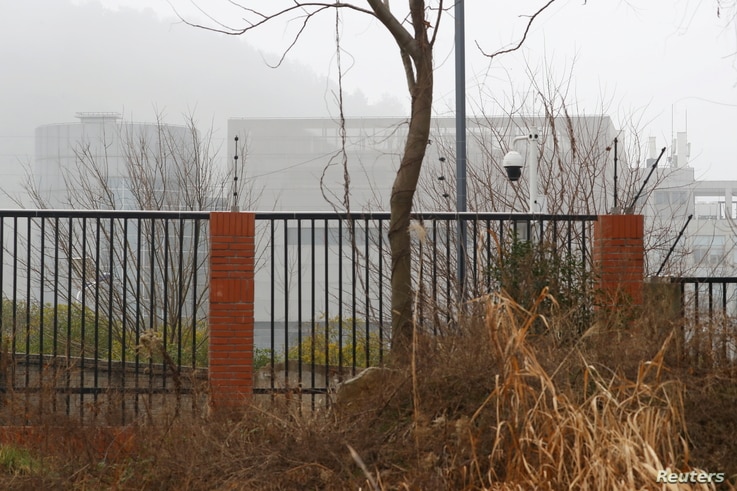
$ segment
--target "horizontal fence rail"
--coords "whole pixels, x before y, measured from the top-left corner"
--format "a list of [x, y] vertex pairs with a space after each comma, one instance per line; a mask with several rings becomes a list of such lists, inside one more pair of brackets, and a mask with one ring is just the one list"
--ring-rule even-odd
[[[260, 394], [293, 393], [308, 394], [314, 406], [317, 397], [325, 398], [339, 382], [369, 366], [382, 364], [390, 348], [391, 334], [390, 284], [391, 260], [387, 236], [390, 220], [390, 213], [358, 213], [260, 212], [256, 214], [255, 331], [255, 393]], [[442, 212], [413, 214], [411, 231], [418, 326], [435, 335], [452, 328], [463, 301], [503, 289], [520, 289], [517, 272], [534, 277], [533, 265], [557, 262], [556, 274], [566, 288], [584, 288], [591, 277], [591, 249], [594, 215], [580, 216]], [[464, 261], [465, 281], [462, 289], [458, 281], [459, 257]], [[547, 285], [534, 283], [531, 289]]]
[[208, 239], [208, 212], [97, 211], [59, 210], [0, 210], [0, 281], [2, 285], [0, 375], [3, 404], [22, 422], [49, 414], [62, 414], [85, 421], [97, 419], [120, 424], [142, 415], [196, 408], [199, 386], [206, 381], [207, 351]]
[[711, 367], [729, 365], [734, 365], [737, 360], [737, 277], [678, 277], [670, 280], [680, 286], [680, 303], [683, 320], [683, 332], [685, 355], [693, 362], [702, 367]]

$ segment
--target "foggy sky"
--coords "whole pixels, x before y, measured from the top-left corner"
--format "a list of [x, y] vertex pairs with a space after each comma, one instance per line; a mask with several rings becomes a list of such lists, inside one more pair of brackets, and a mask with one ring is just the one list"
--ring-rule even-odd
[[[657, 147], [670, 147], [676, 132], [687, 131], [691, 147], [691, 161], [698, 179], [737, 179], [737, 159], [733, 143], [737, 122], [737, 3], [696, 0], [558, 0], [536, 19], [519, 51], [490, 59], [480, 51], [489, 53], [516, 45], [522, 37], [529, 17], [548, 0], [465, 0], [467, 107], [468, 115], [535, 114], [545, 111], [538, 91], [565, 94], [569, 112], [577, 114], [608, 114], [620, 129], [636, 130], [639, 142], [655, 136]], [[341, 46], [350, 69], [343, 83], [351, 89], [361, 88], [372, 101], [386, 92], [406, 100], [406, 85], [395, 45], [379, 22], [367, 15], [341, 10], [340, 24]], [[305, 63], [319, 73], [335, 75], [335, 12], [328, 11], [311, 19], [297, 46], [289, 53], [289, 59]], [[438, 116], [454, 116], [454, 23], [452, 2], [447, 10], [438, 29], [438, 38], [434, 48], [435, 80], [434, 112]], [[109, 4], [157, 5], [158, 15], [173, 17], [171, 4], [185, 13], [188, 19], [213, 25], [191, 6], [195, 3], [217, 20], [241, 28], [243, 11], [228, 0], [96, 0]], [[254, 46], [266, 52], [283, 51], [301, 26], [301, 21], [281, 19], [244, 36]], [[259, 8], [288, 4], [288, 0], [241, 3]], [[408, 2], [391, 2], [392, 8], [401, 19]], [[426, 14], [435, 31], [433, 12]], [[273, 62], [277, 55], [266, 55]], [[627, 164], [643, 165], [642, 161]]]
[[[153, 121], [157, 113], [163, 114], [166, 122], [182, 124], [182, 113], [194, 113], [202, 131], [212, 128], [223, 138], [228, 117], [301, 117], [330, 116], [335, 114], [335, 85], [305, 65], [289, 60], [278, 69], [268, 68], [261, 54], [242, 40], [195, 29], [158, 18], [153, 12], [124, 9], [114, 12], [96, 3], [73, 5], [68, 0], [26, 0], [2, 3], [0, 10], [0, 167], [5, 177], [0, 188], [17, 195], [17, 182], [24, 173], [23, 164], [33, 160], [33, 129], [43, 124], [75, 122], [75, 112], [121, 112], [127, 120]], [[398, 99], [370, 106], [361, 94], [355, 91], [348, 95], [346, 104], [353, 112], [365, 115], [401, 115], [404, 111]], [[9, 201], [0, 198], [0, 205], [9, 206]]]
[[[328, 15], [312, 26], [281, 68], [269, 69], [263, 59], [274, 62], [298, 23], [275, 25], [256, 36], [230, 37], [182, 26], [166, 0], [75, 0], [25, 0], [0, 3], [0, 164], [4, 174], [3, 187], [7, 189], [23, 173], [20, 164], [33, 158], [33, 128], [43, 124], [74, 121], [75, 111], [118, 111], [128, 120], [151, 121], [158, 110], [167, 122], [181, 123], [181, 113], [194, 111], [202, 129], [213, 125], [216, 135], [223, 135], [228, 117], [295, 117], [336, 116], [334, 97], [335, 73], [334, 18]], [[589, 114], [606, 111], [620, 128], [634, 121], [639, 128], [641, 141], [657, 136], [659, 146], [669, 146], [672, 132], [688, 130], [697, 178], [737, 179], [737, 161], [733, 143], [737, 130], [737, 73], [734, 25], [716, 17], [713, 3], [694, 0], [600, 1], [560, 0], [536, 22], [522, 50], [489, 63], [475, 46], [476, 42], [489, 52], [517, 42], [527, 22], [524, 15], [543, 2], [486, 2], [466, 2], [469, 113], [540, 109], [530, 79], [537, 83], [547, 76], [561, 81], [576, 112]], [[351, 95], [346, 105], [346, 116], [407, 116], [407, 93], [396, 47], [372, 18], [346, 18], [343, 33], [345, 85]], [[436, 78], [435, 114], [447, 116], [453, 112], [453, 21], [449, 14], [441, 27], [435, 52]], [[226, 0], [209, 0], [203, 4], [217, 16]], [[532, 93], [531, 102], [522, 108], [511, 103]], [[192, 5], [188, 0], [169, 0], [176, 6]], [[222, 19], [236, 22], [237, 18], [227, 12]], [[129, 4], [139, 8], [117, 7]]]

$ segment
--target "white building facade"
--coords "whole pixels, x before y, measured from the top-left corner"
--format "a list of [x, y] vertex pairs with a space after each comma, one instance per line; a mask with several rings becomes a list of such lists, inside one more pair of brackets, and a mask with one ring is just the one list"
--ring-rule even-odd
[[[660, 271], [660, 276], [709, 276], [724, 277], [737, 275], [737, 202], [733, 197], [737, 189], [737, 181], [700, 180], [696, 178], [696, 171], [689, 163], [689, 149], [686, 132], [679, 132], [667, 157], [659, 165], [654, 173], [642, 203], [642, 211], [646, 218], [648, 261], [648, 274], [653, 275]], [[653, 160], [654, 148], [651, 148], [649, 162]], [[647, 169], [640, 169], [643, 176]]]
[[[385, 240], [388, 223], [356, 221], [355, 237], [340, 218], [329, 221], [277, 217], [272, 234], [268, 221], [257, 226], [262, 239], [257, 259], [255, 312], [257, 345], [278, 351], [297, 344], [301, 327], [304, 340], [312, 327], [305, 319], [316, 318], [352, 327], [354, 322], [373, 331], [389, 326], [389, 287], [390, 263], [386, 242], [379, 255], [379, 241]], [[245, 119], [229, 119], [228, 128], [229, 156], [237, 136], [239, 144], [239, 172], [259, 197], [259, 210], [281, 212], [388, 212], [389, 198], [407, 134], [407, 120], [392, 118], [346, 119], [344, 128], [331, 119]], [[540, 134], [539, 194], [548, 196], [547, 211], [556, 214], [602, 213], [613, 206], [613, 140], [619, 133], [606, 115], [571, 118], [477, 118], [468, 120], [468, 210], [482, 212], [529, 212], [527, 167], [518, 182], [510, 183], [501, 162], [512, 147], [524, 155], [528, 150], [523, 143], [513, 147], [513, 140], [533, 129]], [[434, 119], [414, 209], [424, 211], [455, 211], [455, 121], [451, 118]], [[617, 155], [621, 161], [618, 175], [622, 202], [631, 193], [631, 177], [623, 143]], [[455, 270], [442, 272], [441, 285], [455, 283]], [[347, 183], [349, 200], [344, 198]], [[445, 237], [451, 232], [440, 230]]]
[[[142, 123], [124, 121], [119, 113], [77, 113], [78, 122], [45, 125], [35, 129], [36, 152], [27, 207], [56, 209], [105, 210], [195, 211], [225, 209], [226, 197], [215, 194], [220, 189], [212, 186], [212, 169], [206, 167], [215, 163], [202, 154], [198, 133], [195, 128], [158, 122]], [[71, 219], [58, 221], [59, 251], [44, 251], [47, 257], [60, 256], [60, 268], [68, 270], [72, 286], [61, 301], [101, 305], [105, 302], [90, 299], [91, 292], [102, 287], [113, 292], [116, 299], [114, 310], [120, 312], [136, 308], [135, 314], [130, 314], [140, 322], [144, 315], [151, 326], [175, 312], [189, 317], [196, 310], [201, 316], [206, 306], [201, 297], [192, 298], [192, 291], [204, 291], [207, 283], [207, 227], [193, 220], [116, 218], [112, 215], [108, 218]], [[32, 243], [40, 243], [41, 231], [28, 226]], [[41, 251], [33, 251], [26, 262], [38, 265]], [[45, 233], [48, 237], [55, 222], [49, 221]], [[28, 234], [22, 228], [18, 233], [23, 241]], [[50, 248], [54, 241], [48, 238], [45, 246]], [[162, 316], [165, 303], [170, 312]]]
[[[244, 176], [250, 186], [260, 193], [259, 210], [329, 210], [376, 211], [389, 209], [389, 197], [407, 135], [408, 122], [398, 118], [363, 118], [347, 119], [343, 128], [332, 119], [259, 119], [244, 118], [228, 120], [228, 141], [230, 146], [236, 137], [245, 144]], [[528, 177], [526, 168], [519, 183], [509, 183], [502, 165], [503, 156], [513, 148], [513, 139], [533, 129], [540, 134], [539, 193], [548, 196], [548, 211], [552, 213], [585, 213], [604, 212], [613, 206], [614, 171], [612, 145], [619, 132], [607, 115], [573, 117], [495, 117], [469, 118], [467, 142], [468, 210], [491, 212], [527, 212]], [[414, 208], [424, 210], [455, 210], [455, 119], [438, 117], [433, 123]], [[624, 196], [631, 186], [625, 148], [621, 143], [619, 176], [620, 196]], [[346, 175], [349, 179], [349, 207], [345, 204]], [[515, 149], [525, 154], [526, 148], [520, 144]]]
[[[214, 185], [209, 177], [215, 170], [211, 168], [215, 163], [202, 154], [198, 132], [191, 127], [160, 122], [125, 122], [119, 113], [77, 113], [78, 122], [44, 125], [35, 130], [35, 156], [33, 174], [35, 190], [34, 205], [53, 208], [113, 209], [222, 209], [224, 205], [223, 187]], [[198, 201], [193, 198], [197, 193], [206, 197]]]

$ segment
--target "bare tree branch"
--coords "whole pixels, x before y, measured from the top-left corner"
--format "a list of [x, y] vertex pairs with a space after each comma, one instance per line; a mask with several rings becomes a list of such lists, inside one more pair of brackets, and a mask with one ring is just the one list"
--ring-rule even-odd
[[391, 12], [387, 4], [379, 0], [367, 0], [373, 11], [376, 18], [386, 27], [401, 49], [414, 58], [418, 55], [416, 39], [408, 32]]
[[[231, 28], [215, 20], [213, 21], [220, 26], [219, 28], [188, 21], [172, 6], [175, 13], [183, 23], [189, 26], [214, 32], [235, 36], [242, 35], [263, 25], [273, 20], [284, 16], [298, 10], [306, 12], [306, 16], [310, 17], [321, 11], [331, 8], [344, 8], [367, 14], [373, 16], [377, 16], [374, 12], [350, 3], [338, 2], [331, 3], [325, 2], [295, 2], [295, 5], [270, 14], [264, 14], [256, 10], [231, 2], [251, 14], [259, 17], [259, 21], [251, 22], [247, 19], [243, 19], [248, 25], [241, 28]], [[307, 10], [307, 8], [313, 8], [316, 10]], [[375, 0], [369, 0], [370, 3]]]
[[538, 16], [555, 2], [557, 0], [549, 0], [546, 4], [530, 16], [526, 27], [522, 37], [518, 43], [514, 47], [505, 49], [499, 50], [491, 54], [486, 53], [480, 46], [476, 40], [475, 43], [480, 52], [491, 59], [499, 55], [510, 53], [519, 50], [526, 40], [529, 32], [533, 23]]

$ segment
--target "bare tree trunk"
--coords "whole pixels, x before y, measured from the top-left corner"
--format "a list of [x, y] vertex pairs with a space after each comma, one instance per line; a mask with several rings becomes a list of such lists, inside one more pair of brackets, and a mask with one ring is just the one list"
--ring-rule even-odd
[[[392, 326], [392, 351], [395, 360], [400, 363], [407, 360], [410, 350], [413, 328], [413, 296], [411, 272], [411, 244], [409, 228], [412, 205], [429, 139], [432, 112], [433, 86], [432, 47], [426, 36], [424, 18], [420, 22], [413, 11], [413, 24], [415, 28], [415, 39], [418, 45], [412, 56], [415, 72], [414, 83], [410, 83], [411, 103], [411, 114], [407, 140], [399, 169], [393, 185], [390, 202], [391, 220], [388, 234], [392, 261], [391, 286]], [[409, 72], [408, 60], [404, 56], [406, 68]]]
[[[370, 15], [382, 23], [399, 47], [411, 98], [411, 111], [408, 135], [399, 169], [393, 185], [390, 203], [391, 214], [389, 236], [392, 267], [391, 279], [392, 331], [392, 355], [398, 363], [407, 362], [413, 331], [413, 301], [409, 225], [413, 201], [429, 139], [433, 97], [433, 47], [444, 10], [443, 0], [438, 0], [436, 7], [428, 7], [425, 0], [407, 0], [409, 15], [394, 16], [387, 0], [365, 0], [369, 8], [349, 2], [320, 2], [293, 0], [288, 6], [275, 8], [269, 12], [262, 11], [240, 4], [236, 1], [230, 3], [243, 8], [246, 24], [243, 28], [232, 28], [216, 21], [217, 27], [204, 26], [182, 20], [190, 25], [232, 35], [242, 35], [276, 19], [298, 14], [303, 28], [298, 30], [284, 56], [299, 39], [309, 21], [316, 15], [331, 8], [345, 9]], [[546, 4], [528, 18], [528, 26], [522, 39], [517, 46], [488, 55], [492, 58], [499, 54], [515, 51], [521, 46], [534, 19], [556, 0], [548, 0]], [[434, 12], [434, 26], [426, 18], [427, 12]], [[431, 29], [432, 36], [427, 35]]]

